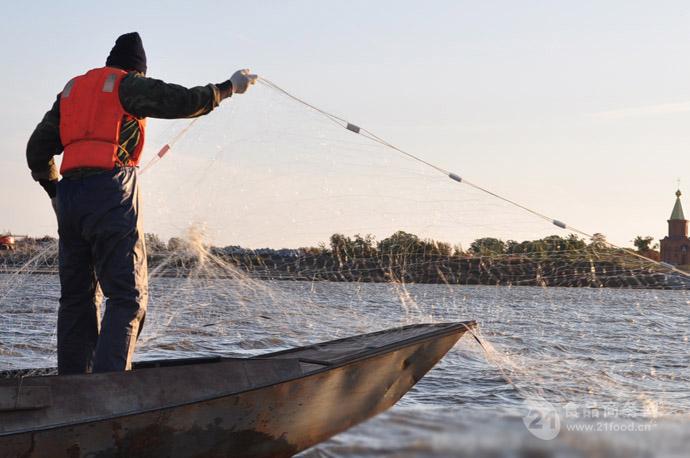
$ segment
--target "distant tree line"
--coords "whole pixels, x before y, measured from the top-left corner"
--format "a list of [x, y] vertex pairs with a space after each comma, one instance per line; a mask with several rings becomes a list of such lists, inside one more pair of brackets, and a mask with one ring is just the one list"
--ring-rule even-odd
[[[234, 245], [222, 247], [194, 247], [186, 239], [174, 237], [165, 242], [154, 234], [145, 234], [150, 265], [164, 275], [179, 276], [203, 263], [200, 258], [222, 260], [258, 278], [275, 279], [383, 282], [391, 281], [429, 283], [509, 285], [644, 287], [666, 287], [667, 279], [653, 265], [622, 250], [613, 248], [601, 234], [595, 234], [589, 241], [572, 234], [563, 237], [554, 235], [534, 240], [519, 241], [485, 237], [474, 240], [465, 251], [461, 246], [425, 238], [403, 231], [398, 231], [378, 242], [371, 234], [349, 236], [337, 233], [318, 246], [293, 249], [249, 249]], [[18, 243], [17, 251], [0, 253], [0, 271], [16, 270], [42, 249], [55, 245], [55, 238], [44, 237], [40, 239], [25, 239]], [[637, 253], [652, 259], [659, 259], [652, 237], [638, 236], [634, 241]], [[57, 265], [56, 250], [45, 255], [45, 271], [54, 271]]]
[[[296, 249], [276, 249], [270, 248], [250, 249], [235, 245], [223, 247], [206, 247], [220, 253], [235, 254], [255, 253], [290, 256], [330, 254], [340, 262], [345, 263], [353, 259], [374, 257], [383, 255], [390, 256], [436, 256], [477, 257], [507, 255], [554, 255], [591, 249], [604, 250], [610, 246], [602, 234], [595, 234], [589, 242], [572, 233], [565, 237], [552, 235], [536, 240], [526, 240], [521, 242], [490, 237], [479, 238], [471, 242], [467, 250], [463, 250], [460, 244], [455, 244], [422, 238], [414, 234], [403, 231], [398, 231], [378, 242], [372, 234], [348, 236], [338, 233], [332, 234], [328, 244], [323, 243], [315, 247], [303, 247]], [[183, 250], [188, 244], [184, 238], [174, 236], [165, 242], [154, 233], [145, 233], [146, 247], [150, 253], [162, 253]], [[45, 236], [39, 238], [25, 237], [16, 241], [18, 251], [34, 251], [57, 244], [55, 237]], [[632, 241], [636, 252], [654, 259], [658, 257], [658, 243], [653, 243], [655, 239], [650, 236], [638, 236]]]

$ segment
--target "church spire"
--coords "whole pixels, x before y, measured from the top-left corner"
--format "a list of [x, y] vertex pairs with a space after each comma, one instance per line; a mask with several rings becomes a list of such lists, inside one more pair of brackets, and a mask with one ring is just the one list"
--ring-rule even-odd
[[682, 194], [680, 190], [677, 190], [675, 194], [676, 194], [676, 201], [671, 215], [670, 220], [685, 220], [685, 219], [680, 199], [680, 197]]
[[685, 266], [684, 268], [690, 268], [690, 238], [688, 238], [688, 227], [689, 221], [685, 219], [680, 198], [682, 194], [680, 190], [676, 191], [676, 201], [670, 218], [668, 221], [668, 236], [662, 239], [660, 245], [660, 253], [661, 261], [677, 266]]

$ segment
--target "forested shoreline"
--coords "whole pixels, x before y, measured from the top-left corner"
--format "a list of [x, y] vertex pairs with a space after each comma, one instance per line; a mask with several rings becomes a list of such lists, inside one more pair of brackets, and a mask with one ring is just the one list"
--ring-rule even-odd
[[[232, 277], [235, 269], [256, 279], [355, 282], [389, 282], [474, 285], [657, 288], [677, 288], [686, 286], [682, 278], [661, 272], [653, 263], [632, 254], [637, 253], [651, 259], [658, 259], [658, 253], [649, 247], [652, 238], [637, 237], [635, 249], [624, 250], [613, 248], [601, 237], [586, 241], [574, 235], [563, 237], [553, 235], [542, 239], [521, 242], [491, 238], [480, 238], [471, 243], [466, 251], [459, 246], [427, 239], [403, 231], [399, 231], [378, 242], [371, 236], [333, 234], [327, 244], [296, 249], [248, 249], [237, 246], [216, 247], [193, 243], [181, 238], [172, 238], [166, 244], [153, 234], [146, 234], [149, 268], [161, 276], [207, 276]], [[28, 239], [18, 242], [15, 251], [0, 251], [0, 271], [9, 272], [25, 271], [39, 273], [53, 273], [57, 271], [56, 239], [45, 237], [41, 239]]]

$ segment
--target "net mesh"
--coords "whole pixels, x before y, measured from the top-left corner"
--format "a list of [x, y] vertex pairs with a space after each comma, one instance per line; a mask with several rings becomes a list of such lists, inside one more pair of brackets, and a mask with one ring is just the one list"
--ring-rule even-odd
[[[163, 358], [205, 354], [248, 355], [410, 323], [477, 319], [490, 360], [497, 364], [494, 377], [509, 379], [532, 397], [565, 403], [584, 390], [601, 399], [633, 398], [636, 411], [652, 415], [660, 409], [673, 409], [673, 390], [646, 389], [649, 378], [661, 384], [669, 374], [653, 373], [655, 355], [648, 355], [646, 376], [599, 376], [607, 363], [577, 364], [543, 343], [529, 323], [539, 322], [542, 335], [567, 331], [559, 324], [564, 319], [582, 322], [577, 339], [598, 346], [597, 328], [608, 306], [624, 322], [629, 311], [637, 313], [628, 326], [633, 334], [648, 336], [661, 329], [677, 338], [672, 345], [687, 344], [687, 278], [683, 273], [649, 259], [653, 252], [636, 253], [611, 246], [601, 233], [589, 240], [556, 227], [508, 203], [442, 176], [435, 170], [334, 124], [331, 120], [266, 87], [257, 87], [251, 96], [234, 98], [181, 137], [167, 156], [147, 169], [141, 180], [150, 269], [150, 300], [146, 324], [137, 348], [137, 359]], [[39, 368], [55, 365], [55, 314], [59, 297], [55, 239], [21, 240], [16, 250], [0, 253], [0, 369]], [[189, 121], [158, 123], [152, 148], [161, 147]], [[481, 360], [475, 344], [464, 342], [463, 364], [471, 368]], [[631, 348], [616, 366], [623, 374], [626, 365], [639, 360], [645, 348]], [[534, 349], [528, 357], [510, 350], [519, 344]], [[576, 380], [570, 384], [556, 383], [556, 378]], [[494, 395], [508, 396], [502, 387]]]

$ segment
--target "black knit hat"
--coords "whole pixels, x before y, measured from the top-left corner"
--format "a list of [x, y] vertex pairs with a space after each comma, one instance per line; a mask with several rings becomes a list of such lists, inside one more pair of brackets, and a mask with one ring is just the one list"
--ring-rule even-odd
[[124, 34], [117, 38], [116, 42], [109, 55], [106, 61], [106, 66], [113, 66], [130, 71], [134, 70], [142, 73], [146, 73], [147, 67], [146, 60], [146, 56], [141, 38], [137, 32], [133, 32]]

